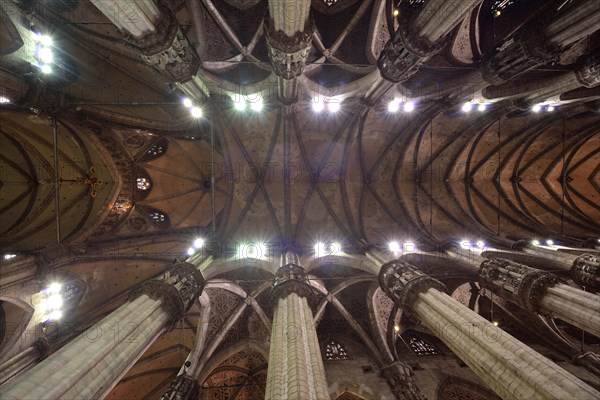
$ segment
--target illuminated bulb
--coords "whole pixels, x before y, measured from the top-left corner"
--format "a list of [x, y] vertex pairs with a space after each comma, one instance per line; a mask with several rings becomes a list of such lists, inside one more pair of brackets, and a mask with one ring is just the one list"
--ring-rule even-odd
[[541, 110], [541, 106], [538, 104], [537, 104], [532, 107], [532, 111], [537, 113], [538, 112]]
[[196, 249], [202, 248], [204, 244], [204, 240], [199, 238], [194, 240], [193, 245]]
[[393, 113], [397, 112], [400, 108], [400, 103], [397, 99], [393, 99], [388, 105], [388, 111]]
[[195, 249], [193, 247], [189, 247], [191, 248], [188, 248], [187, 252], [188, 256], [193, 256], [195, 253]]
[[263, 107], [263, 103], [262, 99], [257, 99], [259, 100], [250, 103], [250, 107], [253, 111], [257, 112], [261, 111]]
[[46, 47], [42, 47], [38, 49], [38, 57], [41, 62], [47, 64], [51, 63], [53, 59], [53, 54], [51, 49]]
[[540, 244], [539, 240], [533, 240], [532, 243], [532, 245], [537, 246], [541, 245]]
[[492, 321], [492, 324], [497, 327], [499, 325], [498, 321]]
[[480, 248], [484, 248], [485, 247], [485, 243], [483, 241], [479, 241], [475, 244]]
[[552, 246], [554, 244], [553, 240], [549, 239], [546, 241], [546, 243], [548, 246]]
[[8, 260], [13, 258], [17, 256], [14, 254], [5, 254], [4, 256], [4, 260]]
[[249, 243], [241, 246], [241, 258], [262, 259], [266, 257], [266, 246], [262, 243]]
[[399, 16], [399, 11], [398, 9], [394, 9], [393, 14], [394, 18], [395, 17]]
[[192, 107], [190, 110], [191, 116], [195, 118], [200, 118], [202, 115], [202, 110], [198, 107]]
[[471, 247], [471, 243], [468, 241], [461, 241], [460, 245], [462, 249], [469, 250]]
[[409, 253], [412, 252], [416, 251], [416, 244], [411, 242], [406, 242], [408, 243], [404, 243], [404, 251]]
[[478, 111], [482, 112], [486, 110], [487, 106], [485, 103], [480, 103], [477, 108]]
[[320, 101], [314, 101], [312, 105], [313, 110], [316, 112], [320, 112], [324, 110], [325, 106], [322, 101], [318, 100]]
[[234, 108], [239, 111], [244, 111], [246, 108], [246, 101], [242, 99], [241, 99], [238, 101], [234, 100]]
[[48, 289], [47, 289], [49, 293], [59, 293], [62, 287], [63, 286], [59, 283], [55, 282], [49, 285]]
[[400, 331], [400, 327], [398, 325], [394, 325], [394, 330], [395, 332], [399, 332]]
[[41, 36], [37, 36], [37, 39], [42, 45], [47, 46], [52, 46], [53, 42], [52, 38], [50, 36], [46, 35], [39, 35]]
[[51, 69], [50, 65], [45, 64], [41, 66], [40, 71], [45, 74], [50, 74], [52, 71], [52, 67]]
[[547, 109], [548, 112], [551, 112], [555, 110], [555, 107], [553, 106], [548, 106]]
[[501, 15], [501, 11], [500, 10], [496, 10], [498, 11], [495, 11], [495, 16], [498, 17]]
[[339, 100], [333, 100], [333, 101], [328, 103], [328, 110], [331, 112], [336, 112], [340, 110], [341, 106]]
[[398, 242], [390, 242], [388, 246], [389, 246], [389, 250], [393, 252], [399, 252], [400, 250], [400, 246]]
[[187, 108], [191, 108], [193, 105], [192, 101], [188, 98], [184, 98], [183, 103], [183, 105]]
[[467, 102], [463, 104], [462, 109], [463, 112], [469, 112], [472, 110], [473, 104], [471, 102]]
[[3, 104], [10, 103], [10, 101], [7, 97], [1, 96], [0, 97], [0, 104]]
[[62, 311], [58, 310], [56, 310], [49, 315], [49, 319], [52, 320], [58, 320], [62, 318]]
[[47, 309], [56, 310], [60, 309], [62, 305], [62, 298], [58, 295], [53, 295], [47, 298]]
[[411, 112], [415, 109], [415, 105], [414, 102], [408, 102], [404, 104], [403, 108], [404, 112]]

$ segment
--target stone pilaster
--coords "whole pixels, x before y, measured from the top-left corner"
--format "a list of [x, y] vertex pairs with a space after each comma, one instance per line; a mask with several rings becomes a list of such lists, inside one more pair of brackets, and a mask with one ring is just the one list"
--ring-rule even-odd
[[200, 386], [197, 380], [189, 375], [184, 374], [178, 376], [172, 381], [164, 394], [160, 398], [160, 400], [197, 400], [200, 395]]
[[562, 399], [567, 398], [594, 399], [600, 396], [599, 392], [522, 343], [441, 291], [441, 283], [428, 277], [406, 263], [392, 261], [382, 266], [379, 276], [381, 287], [394, 301], [397, 306], [409, 311], [433, 332], [493, 390], [504, 399]]
[[0, 385], [3, 385], [47, 355], [49, 351], [50, 345], [48, 341], [45, 337], [39, 337], [33, 344], [25, 350], [4, 362], [0, 366]]
[[156, 338], [181, 318], [201, 293], [204, 285], [204, 280], [199, 270], [192, 264], [185, 263], [177, 265], [157, 278], [149, 281], [132, 290], [129, 300], [98, 323], [87, 330], [72, 341], [26, 372], [22, 374], [0, 390], [0, 396], [3, 400], [28, 398], [43, 399], [79, 398], [92, 399], [105, 397]]
[[313, 293], [303, 269], [300, 265], [298, 255], [290, 251], [283, 253], [281, 265], [274, 280], [271, 295], [271, 300], [274, 310], [265, 399], [270, 400], [288, 399], [293, 400], [329, 400], [329, 396], [322, 358], [314, 324], [312, 311], [306, 299]]

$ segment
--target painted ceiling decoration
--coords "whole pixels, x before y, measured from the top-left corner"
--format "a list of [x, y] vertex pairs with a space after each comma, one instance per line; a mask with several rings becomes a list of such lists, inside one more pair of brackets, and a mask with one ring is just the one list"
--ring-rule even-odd
[[[43, 329], [39, 302], [48, 286], [63, 279], [72, 299], [57, 326], [78, 326], [51, 339], [44, 351], [53, 352], [127, 302], [130, 289], [190, 258], [211, 255], [215, 261], [202, 271], [206, 282], [201, 296], [172, 330], [161, 334], [109, 392], [106, 399], [158, 399], [182, 370], [198, 382], [206, 399], [252, 399], [265, 398], [274, 309], [270, 294], [283, 249], [294, 247], [300, 254], [312, 292], [309, 301], [326, 371], [339, 377], [345, 364], [358, 368], [360, 379], [341, 378], [332, 392], [339, 399], [390, 398], [391, 389], [367, 391], [357, 382], [396, 360], [410, 360], [420, 377], [428, 361], [450, 357], [451, 350], [433, 340], [434, 333], [396, 305], [379, 285], [376, 265], [363, 256], [372, 245], [399, 254], [448, 287], [453, 299], [535, 344], [535, 331], [544, 332], [546, 346], [565, 345], [572, 360], [579, 348], [580, 332], [558, 318], [532, 316], [509, 301], [498, 300], [480, 287], [476, 273], [462, 262], [439, 256], [453, 245], [480, 252], [489, 245], [509, 249], [524, 241], [550, 241], [570, 249], [597, 248], [600, 231], [600, 4], [597, 0], [462, 0], [300, 0], [132, 0], [127, 2], [96, 0], [5, 0], [0, 10], [0, 258], [0, 361], [32, 346], [36, 338], [17, 340], [25, 329]], [[481, 380], [438, 376], [427, 396], [440, 399], [496, 398]], [[585, 344], [598, 353], [600, 339], [593, 337]], [[428, 258], [414, 255], [421, 251], [438, 252]]]

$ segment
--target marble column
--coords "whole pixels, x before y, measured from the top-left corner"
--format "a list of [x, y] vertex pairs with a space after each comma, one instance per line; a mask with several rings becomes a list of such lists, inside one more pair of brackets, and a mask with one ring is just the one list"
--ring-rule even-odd
[[525, 309], [535, 313], [549, 315], [559, 318], [595, 335], [600, 337], [600, 296], [589, 293], [561, 283], [558, 277], [550, 273], [534, 269], [508, 260], [491, 259], [482, 261], [479, 274], [481, 286], [506, 299], [518, 304]]
[[558, 12], [553, 9], [535, 20], [528, 23], [513, 36], [500, 43], [494, 52], [483, 59], [481, 69], [484, 79], [494, 85], [498, 85], [519, 75], [524, 72], [537, 66], [551, 63], [557, 61], [562, 53], [568, 46], [589, 35], [598, 29], [597, 22], [600, 15], [600, 3], [596, 0], [581, 0], [564, 7]]
[[7, 400], [28, 398], [41, 399], [54, 399], [73, 398], [96, 399], [102, 398], [110, 392], [120, 379], [135, 363], [158, 336], [170, 329], [180, 320], [202, 292], [204, 281], [199, 265], [203, 266], [212, 260], [208, 258], [203, 260], [198, 259], [196, 265], [187, 262], [178, 264], [157, 278], [145, 282], [132, 290], [128, 301], [68, 344], [26, 372], [22, 374], [0, 390], [0, 397]]
[[183, 374], [178, 376], [172, 381], [164, 394], [160, 398], [160, 400], [197, 400], [200, 395], [200, 385], [196, 379], [186, 374]]
[[445, 293], [444, 284], [422, 273], [407, 263], [400, 261], [391, 261], [382, 266], [379, 276], [380, 286], [393, 300], [395, 304], [421, 321], [460, 358], [493, 390], [504, 399], [564, 399], [568, 398], [587, 399], [597, 399], [600, 393], [582, 381], [558, 366], [455, 300]]
[[201, 83], [196, 75], [200, 65], [200, 60], [196, 52], [181, 29], [174, 13], [162, 0], [132, 0], [125, 2], [121, 1], [91, 0], [94, 5], [117, 27], [127, 45], [137, 51], [144, 62], [153, 67], [165, 78], [171, 81], [179, 83], [180, 89], [194, 99], [202, 98], [205, 94], [202, 89], [206, 86]]
[[313, 319], [313, 314], [307, 299], [313, 295], [311, 288], [304, 270], [300, 265], [298, 255], [291, 251], [285, 251], [281, 258], [281, 265], [276, 274], [271, 293], [271, 301], [274, 311], [270, 347], [265, 400], [326, 400], [330, 398], [319, 344]]
[[11, 358], [0, 364], [0, 386], [4, 385], [20, 373], [39, 361], [48, 354], [50, 345], [47, 339], [43, 337], [40, 337], [35, 340], [34, 344]]
[[269, 0], [269, 12], [264, 21], [264, 29], [267, 45], [269, 58], [274, 72], [278, 78], [278, 95], [281, 100], [287, 103], [297, 102], [298, 83], [296, 78], [302, 74], [311, 48], [312, 38], [315, 27], [314, 21], [310, 15], [310, 0], [297, 1]]

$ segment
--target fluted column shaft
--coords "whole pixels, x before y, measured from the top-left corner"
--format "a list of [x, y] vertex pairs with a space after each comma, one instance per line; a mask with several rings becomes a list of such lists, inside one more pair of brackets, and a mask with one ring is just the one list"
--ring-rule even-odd
[[528, 23], [513, 37], [508, 38], [498, 45], [495, 52], [485, 57], [482, 63], [482, 73], [485, 80], [491, 84], [498, 85], [519, 75], [524, 72], [541, 64], [546, 64], [556, 61], [567, 46], [592, 33], [598, 29], [597, 22], [600, 15], [600, 2], [593, 0], [582, 0], [565, 7], [558, 12], [552, 10], [533, 21]]
[[302, 268], [299, 264], [297, 255], [290, 252], [282, 256], [282, 266], [278, 271], [274, 282], [271, 300], [274, 304], [273, 327], [271, 336], [265, 400], [329, 400], [325, 373], [311, 308], [308, 303], [307, 298], [312, 292]]
[[600, 393], [558, 366], [455, 300], [443, 292], [443, 284], [423, 274], [408, 264], [401, 261], [393, 261], [383, 265], [379, 277], [381, 287], [394, 301], [396, 305], [413, 314], [433, 332], [486, 383], [503, 399], [563, 399], [567, 398], [588, 399], [597, 399]]
[[595, 335], [600, 335], [600, 296], [595, 295], [561, 283], [557, 277], [550, 273], [534, 269], [511, 261], [498, 259], [490, 259], [482, 262], [479, 273], [481, 286], [506, 299], [518, 304], [527, 310], [536, 313], [550, 315], [557, 317]]
[[102, 398], [117, 384], [119, 380], [161, 333], [173, 326], [185, 313], [201, 293], [204, 283], [202, 275], [196, 266], [185, 263], [178, 265], [158, 278], [146, 282], [133, 290], [130, 295], [130, 300], [55, 353], [8, 384], [0, 393], [2, 399], [21, 399], [25, 398], [46, 399], [77, 398], [92, 399]]

